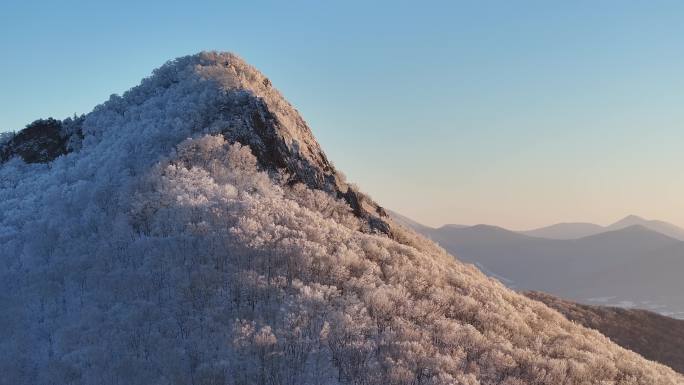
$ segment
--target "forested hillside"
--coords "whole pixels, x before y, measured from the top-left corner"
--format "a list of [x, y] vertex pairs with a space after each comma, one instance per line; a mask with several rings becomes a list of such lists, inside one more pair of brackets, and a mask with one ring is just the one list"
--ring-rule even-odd
[[203, 53], [170, 61], [121, 97], [114, 96], [81, 119], [63, 123], [64, 155], [29, 164], [17, 153], [0, 166], [0, 384], [516, 384], [683, 384], [684, 379], [670, 369], [622, 348], [597, 332], [570, 322], [556, 311], [512, 291], [470, 265], [462, 264], [427, 239], [391, 223], [376, 204], [347, 185], [329, 164], [301, 118], [260, 73], [230, 53]]
[[628, 309], [604, 306], [596, 306], [573, 303], [545, 293], [537, 292], [527, 292], [524, 294], [531, 298], [542, 302], [550, 307], [559, 311], [569, 319], [582, 325], [599, 331], [615, 342], [648, 358], [665, 364], [684, 374], [684, 320], [670, 318], [650, 311], [638, 309]]

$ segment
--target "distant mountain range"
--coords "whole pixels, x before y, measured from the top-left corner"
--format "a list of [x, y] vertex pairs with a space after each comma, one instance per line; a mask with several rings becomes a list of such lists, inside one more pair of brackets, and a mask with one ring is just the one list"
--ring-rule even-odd
[[562, 223], [522, 232], [521, 233], [527, 235], [537, 237], [553, 239], [576, 239], [609, 231], [618, 230], [635, 225], [642, 226], [653, 231], [658, 232], [679, 240], [684, 241], [684, 229], [666, 222], [657, 220], [647, 220], [635, 215], [630, 215], [608, 226], [602, 226], [591, 223]]
[[497, 278], [510, 287], [523, 290], [539, 290], [587, 303], [646, 308], [667, 315], [684, 318], [684, 281], [682, 277], [684, 270], [684, 230], [666, 222], [650, 220], [631, 215], [609, 226], [603, 226], [587, 223], [564, 223], [529, 231], [517, 232], [490, 225], [462, 226], [446, 225], [439, 228], [433, 228], [395, 216], [397, 220], [434, 240], [459, 259], [474, 264], [489, 275]]

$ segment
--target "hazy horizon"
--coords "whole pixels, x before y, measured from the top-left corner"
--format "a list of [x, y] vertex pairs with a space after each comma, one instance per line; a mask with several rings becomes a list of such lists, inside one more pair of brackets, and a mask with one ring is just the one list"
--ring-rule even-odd
[[489, 223], [520, 231], [562, 222], [609, 224], [631, 213], [684, 226], [684, 179], [677, 177], [684, 162], [683, 54], [679, 37], [684, 33], [684, 4], [667, 2], [641, 4], [612, 1], [550, 4], [435, 2], [416, 5], [388, 2], [331, 4], [266, 2], [258, 7], [243, 3], [206, 2], [201, 6], [152, 1], [143, 3], [124, 1], [96, 6], [83, 1], [49, 4], [9, 1], [0, 15], [0, 39], [4, 48], [0, 69], [4, 74], [0, 104], [0, 131], [19, 129], [35, 119], [86, 113], [114, 92], [122, 93], [170, 58], [209, 49], [233, 51], [269, 75], [274, 85], [298, 108], [337, 167], [383, 205], [427, 225]]
[[420, 221], [401, 212], [396, 210], [391, 210], [398, 214], [406, 217], [419, 223], [436, 229], [443, 226], [452, 225], [474, 226], [481, 225], [487, 225], [501, 227], [508, 230], [521, 232], [540, 229], [546, 227], [561, 224], [592, 224], [607, 227], [631, 216], [635, 216], [647, 221], [652, 220], [659, 220], [680, 227], [679, 224], [664, 220], [660, 218], [655, 218], [647, 217], [635, 214], [626, 214], [614, 219], [610, 221], [600, 223], [583, 220], [572, 221], [560, 220], [539, 225], [539, 226], [527, 228], [520, 228], [508, 227], [498, 223], [478, 221], [478, 222], [463, 223], [455, 221], [441, 223], [434, 225]]

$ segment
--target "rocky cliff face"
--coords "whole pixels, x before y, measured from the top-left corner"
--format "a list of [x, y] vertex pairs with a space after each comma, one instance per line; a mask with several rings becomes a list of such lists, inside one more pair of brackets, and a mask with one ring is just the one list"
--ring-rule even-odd
[[12, 137], [5, 143], [0, 145], [0, 163], [3, 163], [16, 156], [20, 157], [27, 163], [42, 163], [49, 162], [62, 155], [67, 153], [68, 136], [63, 131], [62, 122], [52, 118], [37, 120], [30, 124], [16, 135]]

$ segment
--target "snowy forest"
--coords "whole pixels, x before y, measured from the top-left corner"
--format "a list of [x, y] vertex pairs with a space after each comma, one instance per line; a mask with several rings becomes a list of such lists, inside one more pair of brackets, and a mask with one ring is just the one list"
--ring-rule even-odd
[[[390, 221], [392, 233], [378, 232], [341, 197], [292, 179], [292, 170], [266, 167], [262, 149], [244, 144], [256, 128], [241, 123], [237, 114], [251, 97], [261, 101], [285, 130], [292, 153], [304, 154], [310, 146], [297, 128], [302, 118], [263, 75], [233, 54], [206, 52], [170, 61], [122, 96], [114, 95], [87, 115], [62, 121], [61, 129], [69, 152], [46, 163], [30, 163], [16, 156], [0, 165], [0, 384], [191, 384], [195, 385], [282, 384], [394, 384], [398, 385], [477, 384], [619, 384], [626, 385], [683, 384], [684, 379], [673, 371], [618, 346], [598, 332], [576, 325], [545, 305], [509, 290], [471, 265], [461, 263], [431, 241]], [[13, 135], [4, 135], [0, 144], [9, 142]]]

